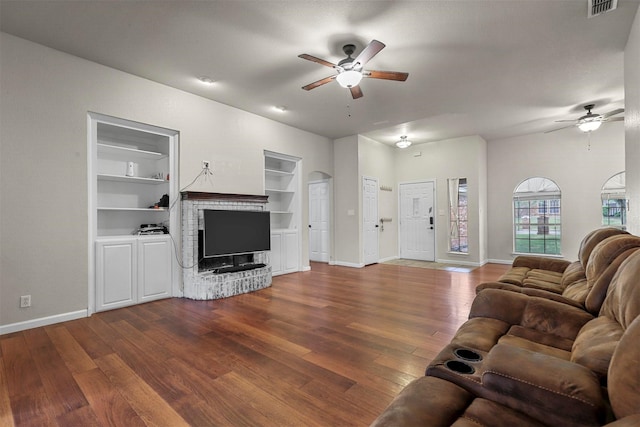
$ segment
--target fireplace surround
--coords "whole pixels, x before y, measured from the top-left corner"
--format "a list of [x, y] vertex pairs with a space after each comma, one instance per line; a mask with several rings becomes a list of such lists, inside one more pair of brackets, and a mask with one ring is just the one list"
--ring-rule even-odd
[[201, 252], [199, 238], [204, 226], [203, 211], [207, 209], [226, 210], [266, 210], [267, 196], [200, 192], [182, 192], [182, 246], [184, 297], [197, 300], [208, 300], [228, 297], [258, 290], [271, 286], [272, 279], [271, 268], [268, 262], [268, 253], [264, 251], [255, 252], [246, 257], [254, 264], [263, 266], [239, 271], [228, 271], [234, 268], [220, 268], [224, 261], [218, 262], [202, 262], [199, 255]]

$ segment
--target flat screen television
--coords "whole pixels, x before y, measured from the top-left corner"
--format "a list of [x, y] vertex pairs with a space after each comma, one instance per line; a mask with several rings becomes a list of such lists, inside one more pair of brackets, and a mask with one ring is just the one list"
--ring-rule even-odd
[[268, 211], [208, 210], [203, 210], [204, 217], [203, 256], [207, 258], [226, 255], [241, 254], [270, 250], [270, 215]]

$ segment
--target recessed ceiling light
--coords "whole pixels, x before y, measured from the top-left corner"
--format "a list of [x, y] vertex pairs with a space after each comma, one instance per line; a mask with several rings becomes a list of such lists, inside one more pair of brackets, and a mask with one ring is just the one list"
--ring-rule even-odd
[[287, 107], [285, 106], [274, 106], [273, 109], [279, 112], [283, 113], [287, 111]]
[[206, 76], [202, 76], [197, 79], [204, 84], [208, 85], [212, 85], [216, 82], [211, 78]]

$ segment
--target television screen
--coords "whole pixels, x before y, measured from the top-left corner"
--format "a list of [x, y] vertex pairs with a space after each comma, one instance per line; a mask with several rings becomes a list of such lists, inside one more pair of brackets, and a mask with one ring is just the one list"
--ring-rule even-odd
[[270, 215], [268, 211], [208, 210], [204, 210], [204, 258], [219, 256], [270, 250]]

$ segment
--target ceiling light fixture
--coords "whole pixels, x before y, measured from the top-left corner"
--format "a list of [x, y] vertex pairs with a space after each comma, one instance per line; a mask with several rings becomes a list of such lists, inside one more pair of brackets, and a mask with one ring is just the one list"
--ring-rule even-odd
[[407, 148], [412, 145], [412, 142], [408, 140], [407, 141], [407, 136], [403, 136], [405, 135], [401, 136], [399, 141], [397, 141], [395, 145], [399, 148]]
[[342, 87], [347, 88], [351, 88], [356, 86], [359, 84], [363, 77], [361, 72], [354, 70], [346, 70], [336, 76], [336, 80]]
[[583, 132], [589, 132], [594, 131], [598, 129], [602, 123], [601, 119], [599, 116], [594, 118], [581, 119], [577, 126]]
[[216, 82], [214, 80], [209, 77], [205, 76], [203, 76], [198, 78], [199, 81], [207, 85], [212, 85]]
[[287, 111], [287, 107], [285, 106], [273, 106], [274, 110], [279, 111], [277, 112], [283, 113]]

